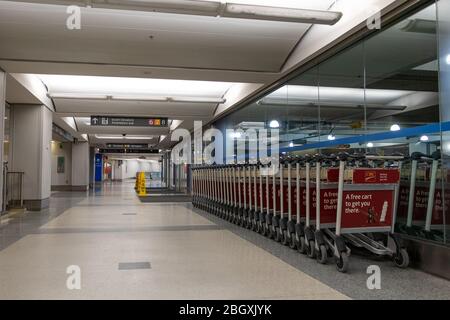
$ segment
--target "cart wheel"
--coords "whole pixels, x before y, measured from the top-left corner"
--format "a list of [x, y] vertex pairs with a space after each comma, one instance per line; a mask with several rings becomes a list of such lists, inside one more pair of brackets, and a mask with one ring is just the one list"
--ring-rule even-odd
[[261, 235], [266, 236], [266, 224], [264, 223], [261, 224], [260, 233]]
[[396, 266], [400, 268], [404, 268], [408, 267], [409, 263], [409, 255], [406, 249], [402, 248], [400, 248], [398, 252], [394, 257], [394, 262]]
[[318, 251], [316, 256], [317, 262], [322, 263], [320, 264], [325, 264], [327, 260], [328, 256], [327, 255], [327, 249], [325, 245], [320, 245], [319, 247], [319, 251]]
[[295, 250], [297, 247], [297, 243], [295, 237], [295, 233], [291, 233], [290, 236], [289, 246], [290, 248]]
[[339, 257], [336, 257], [336, 266], [339, 272], [346, 273], [348, 269], [349, 263], [349, 257], [347, 253], [348, 252], [341, 252]]
[[261, 233], [261, 224], [259, 223], [257, 223], [255, 227], [255, 230], [253, 230], [257, 233]]
[[298, 242], [297, 250], [300, 252], [298, 253], [305, 254], [307, 252], [307, 248], [306, 244], [305, 239], [304, 237], [300, 237], [299, 240], [299, 244]]
[[270, 239], [274, 239], [275, 237], [275, 232], [272, 226], [270, 226], [269, 229], [269, 234], [268, 236]]
[[288, 236], [287, 230], [283, 230], [282, 232], [281, 239], [282, 244], [286, 246], [290, 244], [290, 238]]
[[310, 242], [309, 240], [309, 244], [307, 248], [307, 253], [308, 257], [313, 258], [315, 257], [315, 243], [312, 239]]
[[275, 231], [275, 241], [280, 242], [282, 241], [282, 234], [280, 229], [278, 228], [276, 228]]

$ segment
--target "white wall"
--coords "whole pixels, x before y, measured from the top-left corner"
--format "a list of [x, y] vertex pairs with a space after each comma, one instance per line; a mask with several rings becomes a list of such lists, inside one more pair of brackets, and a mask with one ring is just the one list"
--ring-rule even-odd
[[[72, 146], [70, 142], [66, 142], [62, 143], [57, 141], [51, 141], [51, 155], [52, 159], [51, 170], [51, 185], [55, 186], [72, 185]], [[65, 159], [65, 166], [64, 173], [57, 173], [57, 158], [62, 155]]]
[[[0, 70], [0, 119], [3, 119], [5, 114], [5, 107], [6, 85], [6, 73]], [[3, 164], [3, 159], [4, 149], [3, 151], [4, 143], [4, 121], [0, 121], [0, 164]], [[3, 194], [3, 178], [4, 180], [3, 174], [0, 174], [0, 194]], [[2, 208], [3, 197], [0, 197], [0, 208]]]
[[9, 167], [11, 171], [21, 171], [25, 172], [24, 179], [24, 200], [40, 200], [50, 198], [51, 172], [51, 153], [50, 146], [52, 130], [52, 112], [44, 106], [40, 105], [13, 105], [11, 109], [11, 123], [12, 149], [11, 162]]

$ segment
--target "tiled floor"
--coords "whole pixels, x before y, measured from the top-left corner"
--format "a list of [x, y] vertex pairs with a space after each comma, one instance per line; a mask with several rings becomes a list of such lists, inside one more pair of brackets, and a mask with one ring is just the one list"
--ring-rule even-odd
[[[132, 183], [105, 184], [93, 194], [75, 193], [56, 193], [52, 195], [51, 208], [41, 212], [32, 212], [12, 216], [0, 226], [0, 299], [82, 299], [312, 299], [348, 299], [345, 295], [273, 255], [263, 248], [244, 239], [224, 226], [218, 225], [203, 215], [195, 213], [188, 204], [155, 203], [151, 204], [142, 203], [135, 197]], [[81, 290], [69, 290], [65, 284], [69, 276], [66, 272], [70, 265], [79, 266], [81, 271]], [[147, 261], [152, 268], [144, 268], [119, 270], [119, 263], [130, 263]]]

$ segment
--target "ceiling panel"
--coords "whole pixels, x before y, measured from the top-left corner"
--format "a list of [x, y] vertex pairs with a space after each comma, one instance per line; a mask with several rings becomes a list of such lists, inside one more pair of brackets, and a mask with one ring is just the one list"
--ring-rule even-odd
[[83, 8], [81, 30], [68, 30], [65, 25], [67, 17], [65, 6], [19, 3], [0, 1], [0, 58], [55, 61], [90, 62], [105, 64], [120, 64], [238, 70], [279, 71], [288, 54], [308, 28], [309, 24], [294, 24], [288, 23], [180, 15], [146, 12]]

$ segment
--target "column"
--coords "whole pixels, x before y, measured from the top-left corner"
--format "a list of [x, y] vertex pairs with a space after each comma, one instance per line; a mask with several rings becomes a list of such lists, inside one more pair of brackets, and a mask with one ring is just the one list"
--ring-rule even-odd
[[90, 151], [88, 142], [73, 142], [72, 145], [72, 191], [87, 191], [89, 188], [90, 161]]
[[[6, 87], [6, 73], [0, 69], [0, 163], [2, 167], [0, 169], [0, 195], [3, 195], [3, 182], [5, 178], [3, 175], [3, 161], [4, 149], [3, 151], [4, 145], [4, 121], [5, 109]], [[0, 196], [0, 214], [3, 210], [3, 196]]]
[[43, 105], [11, 105], [11, 131], [12, 145], [11, 162], [9, 166], [9, 171], [17, 171], [24, 172], [24, 176], [23, 195], [25, 207], [29, 210], [39, 210], [48, 207], [49, 203], [51, 183], [51, 149], [50, 145], [52, 137], [52, 111]]

